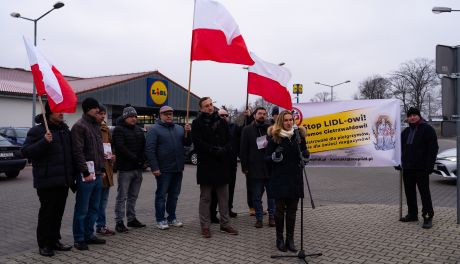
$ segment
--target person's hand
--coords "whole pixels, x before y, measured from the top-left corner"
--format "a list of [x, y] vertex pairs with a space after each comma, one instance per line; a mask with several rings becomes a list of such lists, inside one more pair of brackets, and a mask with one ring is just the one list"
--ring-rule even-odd
[[243, 172], [242, 170], [243, 174], [247, 175], [248, 174], [248, 170], [243, 170]]
[[282, 146], [278, 146], [275, 150], [276, 153], [280, 153], [283, 152], [284, 148]]
[[190, 124], [186, 124], [184, 125], [184, 129], [186, 132], [190, 132], [191, 131], [191, 127]]
[[113, 155], [112, 153], [112, 158], [111, 159], [112, 163], [115, 163], [116, 161], [116, 155]]
[[84, 177], [85, 182], [89, 182], [94, 181], [96, 176], [95, 177], [95, 173], [90, 173], [89, 175]]
[[106, 178], [107, 176], [106, 172], [103, 172], [102, 174], [102, 178]]
[[251, 111], [248, 109], [244, 111], [244, 115], [246, 116], [250, 116], [251, 115]]
[[49, 143], [51, 143], [52, 139], [52, 135], [50, 131], [49, 131], [47, 132], [46, 132], [44, 136], [45, 140]]
[[152, 171], [152, 174], [156, 177], [160, 176], [161, 174], [160, 170], [154, 170], [156, 171]]

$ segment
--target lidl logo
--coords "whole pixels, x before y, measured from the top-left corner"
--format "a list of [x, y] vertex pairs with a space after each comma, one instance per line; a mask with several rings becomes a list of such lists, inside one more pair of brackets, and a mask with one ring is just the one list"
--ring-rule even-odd
[[163, 80], [151, 79], [149, 77], [148, 82], [148, 86], [147, 93], [148, 91], [147, 101], [147, 105], [154, 106], [158, 106], [163, 105], [167, 103], [168, 95], [167, 81]]

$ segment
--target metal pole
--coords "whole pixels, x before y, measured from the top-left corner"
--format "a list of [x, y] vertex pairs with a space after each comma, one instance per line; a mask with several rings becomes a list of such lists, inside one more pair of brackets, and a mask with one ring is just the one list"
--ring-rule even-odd
[[333, 87], [335, 86], [330, 86], [331, 88], [331, 103], [333, 100]]
[[297, 94], [297, 99], [296, 97], [297, 103], [298, 105], [299, 101], [299, 92], [295, 93]]
[[[460, 157], [460, 121], [459, 117], [460, 111], [460, 83], [457, 74], [457, 78], [455, 79], [456, 83], [456, 95], [457, 103], [456, 101], [457, 107], [456, 112], [457, 116], [456, 125], [457, 125], [456, 129], [457, 143], [457, 224], [460, 224], [460, 182], [459, 178], [460, 166], [460, 162], [458, 162], [458, 158]], [[457, 69], [460, 69], [460, 54], [459, 50], [460, 46], [457, 46], [456, 52], [457, 60]]]
[[[32, 126], [30, 127], [34, 127], [35, 125], [36, 107], [36, 99], [37, 96], [35, 82], [34, 80], [32, 81], [33, 85], [33, 97], [32, 108], [33, 106], [32, 113]], [[37, 21], [39, 20], [34, 20], [34, 45], [36, 48], [37, 44]]]

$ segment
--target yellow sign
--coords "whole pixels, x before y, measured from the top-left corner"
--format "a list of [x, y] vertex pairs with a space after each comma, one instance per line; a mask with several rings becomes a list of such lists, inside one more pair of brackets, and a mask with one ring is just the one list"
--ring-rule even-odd
[[293, 84], [293, 93], [296, 94], [302, 94], [303, 92], [303, 85], [301, 84]]
[[166, 86], [164, 82], [160, 81], [154, 81], [150, 87], [150, 91], [149, 93], [152, 100], [155, 104], [160, 105], [164, 104], [166, 101], [168, 97], [168, 91]]
[[307, 135], [306, 137], [308, 149], [312, 153], [344, 148], [366, 145], [371, 143], [371, 136], [370, 129], [367, 124], [367, 118], [365, 112], [361, 110], [353, 110], [333, 114], [308, 118], [303, 118], [301, 125], [307, 129]]

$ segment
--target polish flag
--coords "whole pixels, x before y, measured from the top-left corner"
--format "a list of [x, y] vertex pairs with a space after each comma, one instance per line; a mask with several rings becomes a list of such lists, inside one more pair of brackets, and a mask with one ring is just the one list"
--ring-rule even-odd
[[74, 113], [76, 109], [77, 98], [73, 90], [61, 74], [54, 66], [49, 64], [48, 62], [36, 47], [30, 44], [30, 43], [24, 36], [24, 41], [28, 56], [35, 85], [39, 96], [46, 94], [51, 111], [57, 113]]
[[195, 10], [192, 37], [191, 60], [208, 60], [225, 63], [230, 63], [246, 65], [253, 65], [254, 63], [250, 56], [247, 48], [238, 26], [234, 19], [224, 6], [217, 2], [210, 0], [195, 0]]
[[265, 100], [288, 110], [292, 110], [292, 102], [290, 94], [287, 88], [288, 83], [291, 77], [290, 71], [286, 68], [272, 63], [266, 62], [257, 57], [254, 53], [251, 52], [251, 56], [255, 63], [254, 65], [249, 67], [248, 72], [248, 93], [262, 96]]

